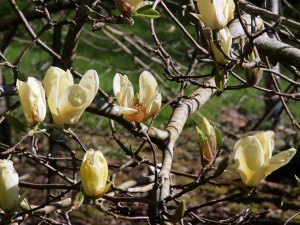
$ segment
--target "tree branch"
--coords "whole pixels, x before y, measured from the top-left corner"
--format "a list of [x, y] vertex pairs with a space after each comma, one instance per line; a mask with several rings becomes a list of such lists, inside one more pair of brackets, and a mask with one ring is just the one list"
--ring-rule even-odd
[[273, 21], [275, 22], [280, 21], [280, 24], [283, 25], [293, 28], [297, 30], [300, 30], [300, 23], [294, 21], [281, 16], [273, 13], [265, 9], [255, 6], [248, 2], [244, 0], [240, 0], [239, 3], [240, 8], [246, 12], [251, 15], [257, 16], [258, 15], [263, 19], [269, 21]]
[[75, 54], [77, 47], [81, 31], [84, 24], [85, 23], [91, 8], [96, 1], [97, 0], [83, 0], [74, 18], [74, 20], [76, 24], [71, 24], [65, 40], [64, 46], [61, 58], [61, 68], [65, 70], [70, 69], [74, 60]]

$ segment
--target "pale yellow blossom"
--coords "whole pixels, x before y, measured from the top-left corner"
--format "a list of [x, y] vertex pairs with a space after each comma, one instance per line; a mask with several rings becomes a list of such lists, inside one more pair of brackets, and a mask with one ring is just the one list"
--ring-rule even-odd
[[235, 4], [234, 4], [233, 0], [197, 0], [197, 5], [200, 12], [200, 14], [192, 14], [204, 23], [205, 27], [209, 27], [213, 30], [219, 30], [227, 26], [227, 23], [233, 19], [234, 17]]
[[19, 199], [19, 190], [18, 186], [19, 182], [19, 178], [17, 173], [13, 166], [13, 162], [9, 160], [5, 159], [1, 159], [0, 162], [0, 207], [3, 211], [7, 212], [16, 210], [20, 202]]
[[92, 102], [97, 92], [99, 85], [99, 80], [97, 72], [94, 70], [88, 70], [83, 76], [78, 85], [74, 83], [72, 75], [69, 70], [65, 71], [57, 67], [50, 67], [45, 76], [44, 81], [45, 90], [49, 107], [55, 124], [59, 125], [68, 124], [76, 124], [82, 114], [85, 110]]
[[296, 153], [296, 149], [292, 148], [288, 150], [279, 153], [272, 157], [272, 152], [274, 148], [274, 137], [275, 135], [273, 131], [268, 131], [266, 132], [260, 132], [254, 135], [244, 137], [237, 141], [233, 148], [235, 164], [239, 174], [243, 182], [244, 183], [249, 186], [256, 186], [260, 184], [266, 177], [274, 171], [283, 166], [287, 164], [293, 157]]
[[46, 115], [46, 107], [45, 92], [40, 81], [35, 78], [31, 77], [29, 77], [26, 82], [25, 82], [18, 80], [16, 85], [18, 90], [18, 93], [23, 112], [24, 115], [28, 124], [33, 125], [35, 125], [41, 123], [44, 119]]
[[149, 118], [155, 115], [160, 110], [162, 97], [158, 87], [157, 81], [151, 73], [147, 71], [141, 73], [139, 80], [139, 86], [140, 88], [139, 93], [134, 94], [134, 90], [132, 85], [127, 76], [117, 73], [114, 78], [113, 85], [113, 90], [118, 102], [118, 106], [116, 106], [121, 114], [123, 114], [125, 118], [131, 121], [135, 121], [140, 123], [145, 121]]
[[111, 183], [107, 184], [108, 172], [108, 167], [107, 162], [101, 151], [98, 150], [94, 151], [93, 149], [89, 149], [84, 156], [80, 170], [81, 174], [81, 181], [85, 194], [90, 197], [95, 198], [99, 198], [103, 196], [108, 190], [110, 186], [110, 184]]

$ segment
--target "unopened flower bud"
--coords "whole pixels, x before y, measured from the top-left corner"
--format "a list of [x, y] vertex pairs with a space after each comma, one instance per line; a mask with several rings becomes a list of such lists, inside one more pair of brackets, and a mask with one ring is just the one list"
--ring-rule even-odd
[[124, 15], [129, 16], [127, 17], [132, 17], [132, 16], [137, 10], [145, 5], [150, 4], [152, 3], [147, 1], [144, 4], [143, 0], [115, 0], [116, 2], [116, 4], [120, 12]]
[[[254, 68], [249, 68], [245, 69], [246, 86], [251, 87], [257, 84], [261, 79], [263, 73], [263, 69], [258, 67], [252, 67]], [[248, 61], [251, 62], [255, 61], [256, 59], [256, 57], [254, 51], [252, 51], [250, 55], [248, 57]]]
[[200, 153], [202, 157], [202, 160], [205, 166], [208, 166], [212, 164], [216, 156], [217, 150], [217, 142], [215, 130], [209, 123], [206, 118], [202, 117], [200, 130], [197, 126], [196, 126], [199, 137]]
[[16, 210], [18, 206], [19, 202], [19, 187], [18, 189], [19, 178], [17, 173], [13, 166], [13, 162], [9, 160], [3, 159], [1, 160], [0, 161], [0, 207], [3, 211], [7, 212]]
[[98, 150], [94, 151], [93, 149], [89, 149], [86, 153], [83, 159], [83, 161], [80, 169], [83, 189], [86, 195], [93, 198], [99, 198], [103, 196], [108, 190], [109, 189], [111, 184], [105, 184], [107, 183], [108, 171], [108, 167], [107, 162], [101, 151]]
[[29, 77], [26, 83], [19, 80], [17, 80], [17, 85], [18, 93], [23, 111], [25, 117], [28, 124], [33, 125], [35, 125], [41, 123], [44, 119], [46, 115], [46, 107], [45, 92], [40, 81], [35, 78], [31, 77]]
[[[223, 65], [225, 65], [230, 61], [225, 57], [224, 53], [228, 55], [230, 54], [232, 42], [232, 38], [230, 33], [227, 27], [226, 27], [221, 30], [218, 31], [216, 35], [217, 39], [217, 40], [210, 41], [210, 45], [213, 57], [216, 62]], [[223, 52], [218, 48], [220, 47], [223, 51]]]

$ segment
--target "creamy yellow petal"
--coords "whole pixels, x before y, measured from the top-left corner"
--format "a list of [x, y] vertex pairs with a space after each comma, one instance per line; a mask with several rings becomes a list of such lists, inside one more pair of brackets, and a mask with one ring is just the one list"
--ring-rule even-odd
[[120, 106], [126, 107], [130, 107], [133, 105], [134, 91], [133, 87], [131, 83], [126, 75], [122, 75], [118, 73], [117, 73], [114, 78], [113, 83], [113, 88], [114, 94]]
[[233, 148], [234, 154], [235, 165], [243, 182], [247, 185], [252, 186], [256, 185], [262, 181], [264, 175], [262, 171], [262, 167], [264, 163], [264, 155], [262, 147], [260, 143], [256, 137], [252, 136], [248, 136], [240, 139], [241, 140], [237, 141]]
[[133, 114], [139, 112], [135, 109], [127, 107], [115, 106], [116, 109], [118, 114], [125, 114], [123, 115], [129, 114]]
[[58, 96], [61, 96], [65, 89], [70, 86], [74, 84], [73, 76], [72, 75], [70, 71], [68, 69], [66, 72], [62, 73], [59, 74], [59, 81]]
[[265, 162], [264, 167], [265, 177], [267, 176], [276, 170], [290, 162], [290, 161], [294, 156], [296, 154], [297, 150], [293, 148], [290, 149], [282, 152], [281, 152], [272, 157], [267, 161]]
[[105, 186], [99, 189], [95, 195], [95, 198], [101, 198], [109, 189], [111, 185], [111, 182], [109, 183]]
[[97, 167], [100, 178], [98, 181], [98, 183], [99, 189], [105, 186], [107, 182], [108, 172], [108, 167], [106, 159], [103, 155], [101, 151], [98, 150], [94, 152], [92, 163]]
[[147, 116], [145, 120], [146, 120], [154, 115], [159, 112], [159, 111], [161, 107], [161, 102], [162, 100], [161, 93], [160, 93], [156, 95], [151, 105], [146, 108], [146, 110]]
[[84, 190], [85, 194], [91, 197], [94, 197], [98, 190], [99, 190], [98, 181], [100, 179], [100, 175], [98, 169], [95, 167], [96, 166], [91, 164], [90, 160], [86, 160], [82, 163], [81, 168], [81, 174], [82, 183]]
[[88, 70], [83, 76], [80, 82], [79, 81], [79, 85], [87, 89], [88, 97], [86, 103], [86, 107], [90, 105], [97, 93], [99, 86], [99, 78], [97, 72], [94, 70]]
[[84, 156], [83, 161], [88, 160], [92, 160], [93, 156], [95, 151], [92, 149], [88, 149], [90, 150], [87, 150]]
[[20, 100], [20, 101], [24, 115], [28, 123], [31, 124], [32, 122], [31, 104], [29, 100], [29, 98], [30, 86], [25, 82], [24, 82], [17, 80], [17, 87]]
[[225, 53], [229, 54], [231, 49], [232, 43], [232, 39], [229, 29], [226, 27], [222, 29], [218, 32], [217, 36], [219, 41], [220, 40], [221, 41], [221, 45]]
[[146, 112], [152, 110], [147, 107], [153, 102], [154, 98], [158, 95], [159, 91], [158, 85], [156, 80], [152, 74], [148, 71], [143, 71], [140, 76], [139, 79], [139, 89], [140, 87], [139, 94], [139, 103], [146, 107]]
[[47, 101], [52, 115], [54, 119], [58, 116], [58, 110], [57, 112], [58, 102], [59, 96], [61, 96], [62, 92], [68, 87], [74, 84], [72, 74], [68, 71], [69, 70], [65, 71], [57, 67], [50, 67], [46, 74], [44, 78], [44, 85], [47, 98]]
[[227, 0], [228, 9], [227, 10], [228, 13], [227, 18], [227, 23], [231, 21], [233, 18], [234, 20], [234, 17], [235, 5], [233, 0]]
[[50, 67], [46, 73], [44, 79], [44, 84], [45, 90], [47, 97], [51, 94], [60, 95], [63, 90], [69, 86], [73, 85], [74, 84], [73, 77], [69, 70], [65, 71], [57, 67]]
[[262, 147], [264, 151], [264, 160], [266, 161], [271, 158], [273, 149], [274, 149], [274, 143], [275, 133], [272, 131], [268, 131], [264, 132], [260, 132], [253, 135], [258, 139], [261, 144]]
[[197, 0], [197, 5], [200, 12], [200, 18], [206, 27], [209, 27], [214, 30], [216, 29], [217, 30], [221, 29], [226, 26], [227, 22], [224, 17], [223, 10], [225, 8], [226, 4], [226, 0]]
[[67, 88], [60, 97], [59, 99], [58, 106], [58, 115], [55, 119], [53, 116], [54, 121], [57, 125], [68, 124], [72, 124], [76, 123], [83, 112], [83, 108], [88, 98], [88, 94], [85, 88], [84, 88], [77, 84], [76, 84]]
[[219, 31], [218, 30], [217, 36], [218, 40], [212, 41], [211, 40], [210, 45], [215, 61], [219, 63], [219, 64], [226, 65], [228, 61], [229, 61], [219, 49], [217, 46], [217, 43], [219, 43], [225, 54], [230, 54], [231, 47], [232, 43], [232, 38], [229, 31], [227, 27], [226, 27]]

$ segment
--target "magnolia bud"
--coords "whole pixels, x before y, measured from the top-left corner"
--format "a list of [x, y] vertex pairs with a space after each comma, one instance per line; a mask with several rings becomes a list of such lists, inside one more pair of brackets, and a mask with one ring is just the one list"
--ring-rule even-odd
[[[224, 51], [225, 54], [229, 55], [230, 53], [232, 42], [232, 38], [230, 33], [227, 27], [226, 27], [221, 30], [218, 31], [216, 35], [217, 40], [211, 41], [210, 40], [210, 45], [214, 60], [218, 63], [224, 65], [226, 65], [229, 61], [225, 56], [223, 53]], [[222, 52], [219, 48], [220, 47], [222, 48], [223, 52]]]
[[201, 128], [196, 127], [199, 137], [200, 151], [202, 158], [202, 160], [205, 166], [208, 166], [212, 164], [216, 156], [217, 150], [217, 142], [215, 130], [204, 117], [202, 117], [201, 124]]
[[136, 11], [137, 10], [141, 7], [143, 0], [116, 0], [116, 4], [120, 12], [124, 15], [129, 16], [127, 17], [132, 17], [132, 16]]
[[29, 77], [26, 83], [19, 80], [17, 80], [17, 85], [18, 93], [23, 111], [25, 117], [29, 125], [35, 125], [41, 123], [44, 119], [46, 115], [46, 106], [45, 93], [40, 81], [35, 78], [31, 77]]
[[110, 183], [106, 185], [107, 181], [108, 173], [108, 167], [107, 162], [101, 151], [98, 150], [94, 151], [93, 149], [89, 149], [86, 153], [83, 159], [83, 161], [80, 169], [81, 175], [81, 181], [85, 194], [90, 197], [95, 198], [99, 198], [103, 196], [108, 190], [109, 189], [111, 184]]
[[[256, 67], [252, 68], [249, 68], [245, 69], [246, 86], [251, 87], [257, 84], [261, 79], [263, 73], [263, 69], [261, 68]], [[248, 57], [248, 61], [251, 62], [255, 61], [256, 59], [256, 57], [254, 51], [252, 51], [250, 55]]]
[[18, 206], [19, 202], [19, 190], [18, 188], [19, 178], [17, 173], [13, 166], [13, 162], [9, 160], [3, 159], [1, 160], [0, 161], [0, 208], [5, 211], [7, 212], [16, 210]]

